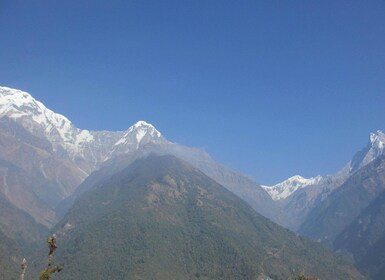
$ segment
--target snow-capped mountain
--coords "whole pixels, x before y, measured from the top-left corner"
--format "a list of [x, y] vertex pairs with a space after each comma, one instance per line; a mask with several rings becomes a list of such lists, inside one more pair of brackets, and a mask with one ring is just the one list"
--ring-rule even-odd
[[93, 135], [87, 130], [81, 130], [75, 127], [67, 118], [48, 109], [40, 102], [36, 100], [29, 94], [25, 92], [5, 87], [0, 87], [0, 117], [6, 116], [22, 125], [26, 129], [30, 132], [39, 136], [48, 138], [53, 145], [54, 152], [61, 148], [60, 147], [72, 154], [80, 154], [86, 145], [94, 140]]
[[33, 98], [29, 93], [19, 90], [4, 87], [0, 87], [0, 118], [7, 117], [21, 125], [32, 134], [40, 138], [48, 140], [52, 145], [53, 152], [61, 158], [69, 158], [84, 172], [85, 176], [89, 175], [101, 163], [116, 155], [131, 152], [150, 142], [167, 142], [155, 128], [154, 126], [143, 121], [139, 121], [124, 132], [120, 131], [116, 132], [110, 131], [92, 131], [80, 129], [74, 126], [71, 121], [64, 116], [54, 112], [47, 108], [40, 102]]
[[[0, 145], [0, 182], [8, 183], [0, 186], [0, 190], [10, 202], [29, 213], [40, 223], [49, 226], [54, 223], [56, 213], [54, 209], [61, 202], [79, 189], [79, 185], [86, 179], [91, 185], [95, 177], [112, 175], [118, 170], [125, 167], [136, 159], [154, 153], [160, 155], [173, 155], [190, 163], [207, 175], [250, 203], [256, 210], [268, 216], [269, 209], [267, 205], [271, 204], [270, 196], [252, 180], [217, 163], [203, 150], [183, 146], [169, 141], [152, 125], [144, 121], [139, 121], [125, 131], [90, 131], [77, 128], [69, 119], [46, 108], [43, 104], [32, 97], [29, 93], [5, 87], [0, 87]], [[8, 182], [10, 178], [25, 178], [14, 184]]]
[[302, 177], [303, 176], [296, 175], [284, 181], [273, 186], [268, 186], [262, 185], [261, 187], [268, 192], [268, 193], [272, 198], [275, 201], [287, 198], [299, 189], [305, 188], [305, 187], [313, 185], [319, 184], [322, 179], [323, 179], [322, 176], [318, 176], [307, 179]]
[[[68, 118], [49, 109], [43, 104], [32, 97], [29, 93], [19, 90], [6, 87], [0, 87], [0, 159], [0, 181], [4, 182], [0, 187], [0, 191], [16, 206], [32, 214], [36, 220], [43, 224], [48, 225], [54, 221], [54, 213], [52, 208], [61, 200], [71, 194], [78, 185], [94, 171], [107, 161], [117, 156], [132, 152], [151, 142], [168, 143], [153, 126], [143, 121], [139, 121], [125, 131], [91, 131], [77, 128]], [[21, 173], [26, 180], [18, 180]]]

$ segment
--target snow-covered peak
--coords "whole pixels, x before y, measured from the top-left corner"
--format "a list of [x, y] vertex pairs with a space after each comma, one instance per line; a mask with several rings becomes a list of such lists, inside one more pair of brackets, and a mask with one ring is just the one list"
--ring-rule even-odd
[[127, 134], [132, 133], [136, 133], [137, 135], [137, 141], [139, 142], [143, 139], [144, 135], [148, 134], [152, 137], [158, 138], [161, 137], [161, 133], [152, 125], [144, 121], [138, 121], [137, 123], [132, 126], [128, 129]]
[[43, 104], [32, 97], [29, 93], [19, 90], [13, 89], [6, 87], [0, 87], [0, 117], [5, 115], [11, 118], [16, 119], [20, 117], [28, 115], [34, 118], [34, 120], [42, 124], [46, 124], [51, 121], [55, 126], [60, 127], [72, 125], [70, 121], [65, 117], [59, 114], [57, 114], [46, 108]]
[[112, 158], [117, 155], [121, 155], [130, 153], [138, 150], [142, 147], [144, 147], [148, 144], [162, 144], [169, 143], [154, 126], [144, 121], [138, 121], [137, 123], [130, 127], [125, 131], [123, 136], [115, 143], [111, 151], [107, 155], [104, 160], [105, 161]]
[[138, 121], [138, 122], [129, 128], [121, 139], [115, 143], [115, 146], [130, 144], [135, 144], [138, 148], [141, 144], [145, 144], [149, 142], [162, 137], [161, 133], [152, 125], [144, 121]]
[[268, 193], [272, 198], [272, 199], [276, 201], [278, 200], [285, 199], [291, 195], [299, 189], [309, 186], [318, 184], [322, 180], [322, 176], [318, 176], [307, 179], [302, 177], [303, 176], [296, 175], [284, 181], [273, 186], [266, 186], [262, 185], [261, 187], [268, 192]]
[[381, 155], [384, 154], [385, 150], [385, 135], [382, 131], [378, 130], [377, 132], [373, 133], [370, 134], [369, 141], [368, 145], [354, 156], [350, 163], [350, 173], [352, 173], [356, 171], [364, 166], [368, 164]]

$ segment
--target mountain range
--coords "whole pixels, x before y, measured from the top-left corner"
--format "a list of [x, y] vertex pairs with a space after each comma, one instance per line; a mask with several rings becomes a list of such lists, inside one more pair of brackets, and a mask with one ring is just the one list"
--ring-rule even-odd
[[[26, 92], [0, 86], [0, 183], [0, 206], [8, 211], [0, 211], [0, 233], [8, 248], [18, 248], [18, 256], [34, 251], [49, 229], [60, 232], [65, 225], [78, 234], [77, 229], [71, 228], [69, 218], [79, 215], [86, 219], [93, 216], [92, 211], [79, 203], [91, 194], [105, 188], [112, 189], [111, 183], [118, 174], [125, 174], [130, 167], [141, 159], [156, 156], [173, 156], [177, 159], [189, 164], [187, 170], [178, 170], [188, 177], [193, 173], [202, 172], [201, 176], [208, 176], [203, 181], [212, 180], [243, 200], [257, 212], [280, 225], [325, 244], [334, 250], [349, 255], [361, 271], [371, 279], [380, 279], [383, 261], [368, 270], [367, 260], [372, 260], [375, 256], [368, 244], [381, 240], [381, 236], [360, 241], [367, 258], [360, 258], [355, 251], [344, 243], [362, 233], [356, 223], [370, 216], [381, 217], [382, 213], [375, 203], [383, 191], [383, 171], [382, 166], [385, 142], [385, 135], [380, 131], [371, 134], [368, 145], [354, 156], [352, 160], [336, 174], [307, 179], [298, 175], [274, 186], [261, 186], [247, 176], [223, 166], [212, 159], [208, 153], [200, 149], [187, 147], [167, 140], [155, 127], [141, 120], [124, 131], [91, 131], [77, 128], [65, 117], [50, 110]], [[290, 274], [279, 265], [280, 276], [263, 266], [254, 267], [252, 275], [264, 276], [267, 271], [277, 280]], [[71, 236], [62, 238], [66, 248], [75, 248]], [[373, 227], [375, 232], [383, 232], [379, 228], [382, 223], [366, 222], [367, 228]], [[345, 272], [333, 267], [334, 273], [356, 273], [345, 265]], [[62, 256], [68, 262], [71, 258], [71, 254], [65, 249]], [[82, 234], [91, 235], [90, 229], [80, 228]], [[257, 243], [253, 245], [270, 255], [272, 248], [262, 250]], [[188, 270], [193, 272], [200, 262], [195, 262]], [[283, 235], [281, 229], [275, 228], [273, 234]], [[314, 248], [315, 255], [326, 254]], [[10, 223], [10, 217], [19, 221], [14, 224]], [[288, 231], [284, 238], [293, 238]], [[102, 204], [106, 202], [96, 200], [92, 203]], [[229, 274], [236, 275], [238, 267]], [[309, 242], [306, 250], [315, 245]], [[12, 263], [17, 257], [7, 259]], [[242, 219], [247, 225], [251, 220]], [[250, 259], [241, 261], [250, 264]], [[233, 208], [238, 210], [239, 202]], [[186, 273], [187, 277], [196, 277]], [[225, 237], [232, 244], [231, 238]], [[96, 222], [92, 225], [98, 229]], [[276, 227], [269, 224], [263, 226]]]
[[[105, 166], [109, 166], [112, 173], [118, 169], [149, 153], [166, 154], [172, 154], [189, 162], [229, 189], [248, 200], [262, 213], [269, 216], [269, 208], [263, 206], [271, 199], [254, 181], [217, 163], [203, 150], [187, 147], [168, 141], [151, 125], [143, 121], [138, 122], [123, 132], [99, 131], [91, 131], [78, 129], [65, 117], [48, 109], [41, 103], [25, 92], [4, 87], [0, 87], [0, 119], [4, 124], [4, 152], [0, 151], [0, 159], [24, 172], [23, 176], [14, 176], [24, 178], [31, 177], [26, 181], [34, 183], [27, 187], [20, 181], [19, 191], [7, 192], [4, 186], [1, 190], [16, 206], [28, 212], [40, 223], [48, 227], [53, 225], [58, 220], [54, 209], [63, 199], [67, 197], [93, 172]], [[10, 177], [14, 174], [7, 168], [2, 178]], [[11, 149], [7, 148], [11, 145], [15, 146]], [[30, 201], [40, 201], [34, 204]]]
[[140, 121], [124, 131], [90, 131], [77, 128], [65, 117], [50, 110], [26, 92], [5, 87], [0, 87], [0, 183], [0, 193], [4, 198], [4, 208], [11, 207], [20, 211], [20, 223], [13, 225], [8, 222], [10, 215], [6, 211], [0, 213], [0, 231], [8, 238], [28, 249], [22, 250], [26, 255], [38, 246], [36, 241], [41, 235], [31, 235], [26, 241], [22, 238], [27, 230], [36, 226], [38, 234], [45, 233], [58, 223], [65, 213], [71, 209], [74, 202], [96, 182], [113, 175], [127, 167], [137, 159], [153, 154], [164, 155], [173, 155], [186, 161], [220, 184], [242, 196], [262, 212], [269, 213], [270, 209], [264, 206], [271, 200], [269, 195], [252, 180], [243, 175], [217, 163], [203, 150], [187, 147], [168, 141], [150, 124]]

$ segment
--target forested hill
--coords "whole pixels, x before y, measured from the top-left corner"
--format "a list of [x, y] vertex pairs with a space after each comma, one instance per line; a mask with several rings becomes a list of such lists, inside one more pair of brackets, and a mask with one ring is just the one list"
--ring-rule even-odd
[[65, 269], [57, 275], [57, 279], [210, 279], [256, 279], [260, 276], [266, 275], [274, 279], [287, 279], [301, 272], [327, 279], [363, 279], [355, 269], [318, 244], [303, 239], [275, 224], [258, 214], [240, 199], [190, 165], [172, 156], [152, 156], [136, 161], [123, 171], [101, 181], [79, 198], [69, 212], [55, 229], [61, 244], [58, 253], [58, 262], [64, 265]]

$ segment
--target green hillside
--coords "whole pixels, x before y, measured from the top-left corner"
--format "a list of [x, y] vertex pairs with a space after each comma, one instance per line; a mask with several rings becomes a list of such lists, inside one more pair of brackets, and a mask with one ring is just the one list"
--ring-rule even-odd
[[64, 270], [54, 279], [158, 279], [256, 279], [260, 276], [266, 275], [274, 279], [288, 279], [302, 272], [309, 275], [316, 275], [323, 279], [363, 279], [355, 269], [318, 244], [303, 239], [271, 222], [254, 211], [247, 204], [196, 169], [174, 157], [168, 156], [159, 157], [151, 156], [135, 162], [126, 169], [97, 183], [91, 190], [82, 195], [55, 229], [60, 247], [57, 253], [57, 262], [64, 265]]

